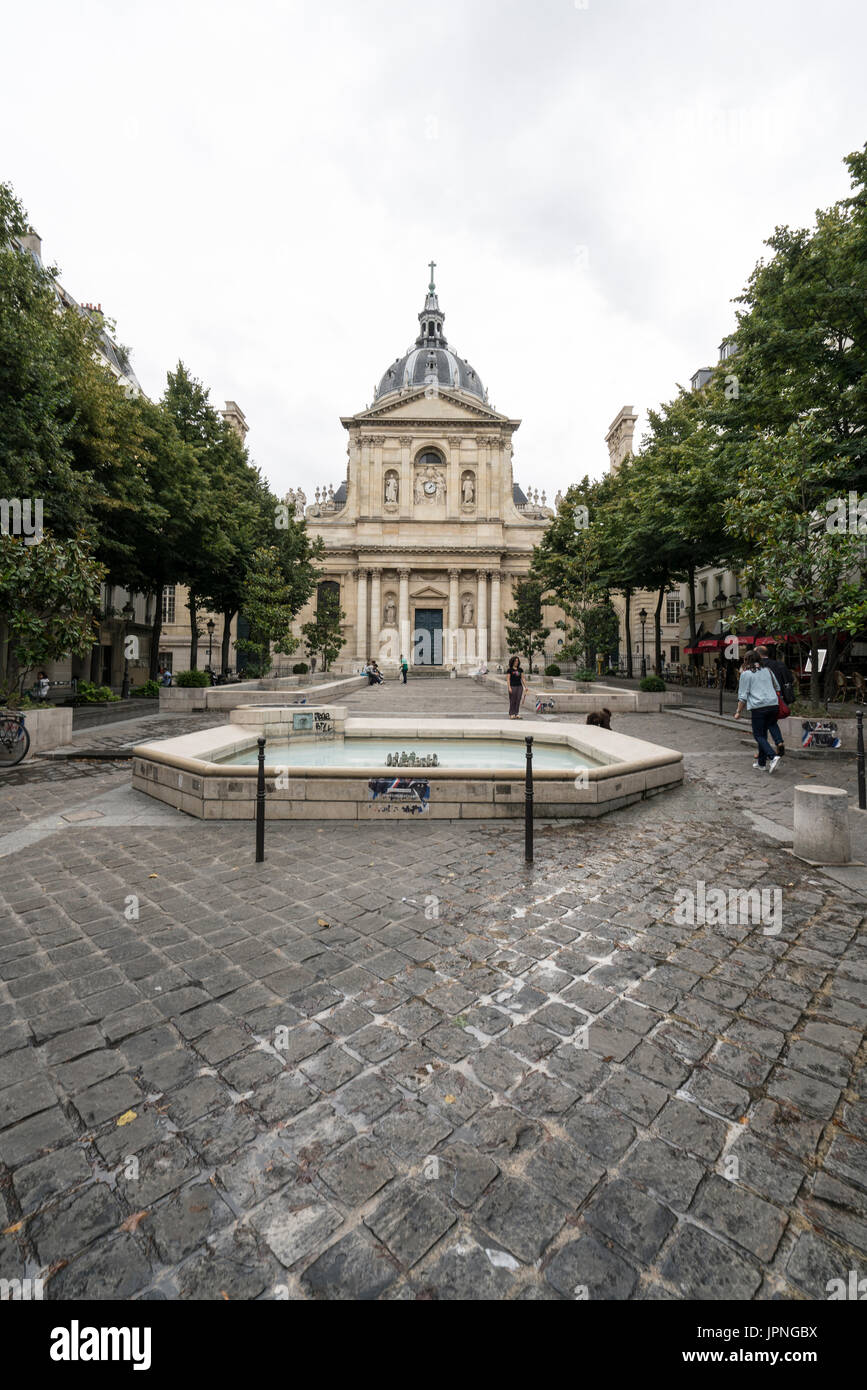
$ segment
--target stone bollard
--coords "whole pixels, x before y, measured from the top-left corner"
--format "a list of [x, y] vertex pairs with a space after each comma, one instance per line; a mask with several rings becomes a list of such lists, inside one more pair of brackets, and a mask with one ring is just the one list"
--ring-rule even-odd
[[794, 791], [794, 833], [793, 852], [795, 856], [813, 864], [846, 864], [851, 862], [850, 834], [848, 820], [848, 793], [844, 790], [822, 785], [796, 785]]

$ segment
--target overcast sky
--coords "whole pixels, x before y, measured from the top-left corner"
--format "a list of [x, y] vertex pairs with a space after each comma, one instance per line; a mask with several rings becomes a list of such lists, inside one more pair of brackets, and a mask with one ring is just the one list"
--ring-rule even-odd
[[171, 0], [41, 0], [37, 7], [3, 5], [4, 85], [0, 178], [11, 180], [70, 293], [113, 316], [146, 392], [157, 397], [178, 358], [209, 387], [215, 405], [234, 398], [247, 414], [251, 454], [276, 489], [339, 482], [346, 470], [345, 435], [338, 419], [371, 403], [375, 381], [416, 336], [432, 257], [449, 343], [479, 371], [495, 408], [524, 421], [515, 439], [515, 480], [554, 491], [607, 465], [604, 434], [622, 404], [644, 413], [710, 361], [735, 320], [733, 304], [775, 224], [809, 225], [815, 211], [849, 192], [842, 157], [867, 138], [867, 6], [844, 0], [438, 0], [433, 6], [362, 0]]

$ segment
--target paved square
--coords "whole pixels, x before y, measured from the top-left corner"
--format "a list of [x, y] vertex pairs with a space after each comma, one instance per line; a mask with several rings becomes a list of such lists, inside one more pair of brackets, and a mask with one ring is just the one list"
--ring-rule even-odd
[[[785, 853], [794, 782], [812, 777], [854, 789], [852, 760], [786, 761], [774, 777], [754, 773], [742, 732], [669, 714], [617, 717], [615, 727], [684, 750], [685, 786], [596, 821], [538, 824], [535, 866], [524, 866], [521, 823], [268, 823], [265, 864], [253, 863], [253, 825], [197, 821], [131, 792], [129, 744], [220, 721], [218, 717], [152, 718], [75, 735], [77, 750], [99, 748], [117, 761], [37, 761], [0, 781], [0, 1280], [43, 1275], [47, 1298], [604, 1299], [826, 1298], [828, 1280], [867, 1277], [867, 1105], [860, 1099], [865, 1063], [867, 878], [858, 870], [815, 871]], [[469, 681], [415, 681], [356, 692], [351, 709], [479, 717], [501, 712], [498, 695]], [[783, 911], [778, 934], [751, 920], [713, 924], [678, 921], [676, 892], [703, 883], [730, 889], [780, 889]]]

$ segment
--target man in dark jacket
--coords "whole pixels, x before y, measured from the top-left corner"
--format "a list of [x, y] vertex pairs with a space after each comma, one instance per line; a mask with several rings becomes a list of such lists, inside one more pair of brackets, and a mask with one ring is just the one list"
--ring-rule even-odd
[[[769, 656], [767, 648], [762, 645], [755, 647], [755, 654], [761, 665], [770, 669], [777, 681], [784, 701], [789, 707], [793, 703], [795, 691], [793, 674], [784, 663]], [[775, 739], [778, 755], [783, 757], [785, 750], [781, 732], [780, 737]]]

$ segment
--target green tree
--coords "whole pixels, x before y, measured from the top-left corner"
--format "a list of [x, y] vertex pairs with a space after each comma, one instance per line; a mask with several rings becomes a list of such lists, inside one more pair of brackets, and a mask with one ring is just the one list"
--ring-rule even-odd
[[505, 613], [507, 640], [511, 650], [524, 656], [532, 671], [534, 652], [543, 652], [545, 642], [550, 635], [550, 629], [543, 623], [542, 600], [545, 586], [542, 580], [531, 577], [517, 583], [514, 591], [515, 607]]
[[734, 388], [719, 403], [716, 419], [742, 466], [750, 467], [749, 450], [757, 435], [783, 443], [792, 427], [807, 419], [813, 423], [808, 439], [816, 461], [825, 465], [825, 475], [815, 475], [815, 496], [820, 499], [826, 484], [842, 492], [867, 488], [865, 441], [867, 437], [867, 145], [846, 158], [852, 189], [851, 196], [817, 213], [814, 228], [778, 227], [766, 243], [772, 255], [758, 262], [739, 300], [736, 354], [725, 366]]
[[272, 652], [283, 655], [291, 655], [300, 646], [300, 640], [292, 631], [292, 622], [307, 596], [301, 598], [290, 571], [288, 575], [283, 568], [283, 558], [277, 544], [260, 547], [255, 551], [243, 591], [243, 610], [250, 624], [251, 635], [249, 640], [237, 644], [240, 650], [254, 656], [256, 670], [265, 675], [272, 664]]
[[315, 618], [302, 626], [302, 630], [306, 643], [308, 656], [316, 655], [320, 660], [321, 669], [327, 671], [331, 663], [339, 654], [346, 641], [342, 631], [342, 625], [346, 619], [346, 615], [339, 606], [339, 593], [337, 589], [324, 588], [320, 593]]
[[5, 630], [0, 651], [0, 703], [19, 696], [32, 670], [71, 654], [84, 654], [93, 642], [93, 611], [97, 604], [104, 571], [83, 539], [57, 540], [46, 532], [38, 543], [28, 544], [24, 538], [0, 533], [0, 609], [5, 615]]
[[177, 579], [187, 584], [190, 631], [189, 669], [197, 669], [199, 639], [202, 634], [198, 619], [205, 598], [217, 588], [225, 568], [233, 560], [234, 505], [230, 483], [237, 484], [237, 466], [248, 468], [246, 450], [235, 432], [220, 416], [211, 404], [208, 390], [179, 362], [175, 371], [169, 373], [162, 403], [182, 442], [196, 454], [202, 489], [191, 522], [190, 547], [177, 574]]
[[[826, 700], [833, 694], [833, 677], [841, 655], [838, 633], [853, 635], [867, 627], [867, 590], [864, 583], [865, 535], [851, 530], [847, 506], [841, 523], [832, 507], [836, 499], [828, 496], [827, 440], [815, 440], [816, 424], [807, 420], [792, 426], [784, 440], [757, 438], [749, 450], [749, 462], [726, 512], [732, 531], [751, 547], [743, 572], [749, 595], [736, 610], [737, 625], [758, 624], [772, 632], [807, 633], [811, 658], [811, 699], [817, 703], [820, 697], [819, 648], [827, 649], [824, 692]], [[817, 509], [814, 502], [823, 493], [827, 504]]]

